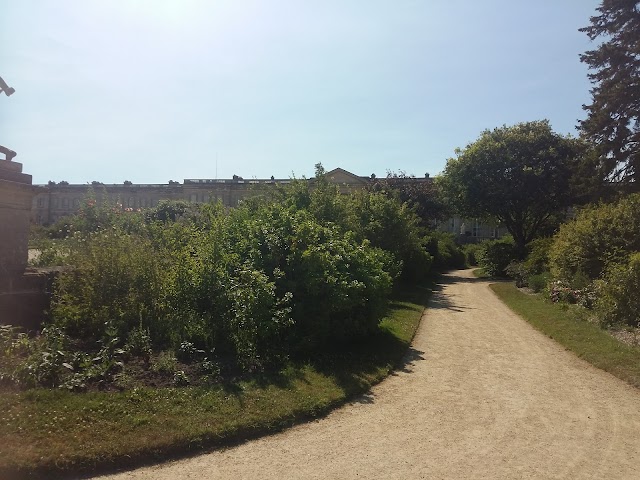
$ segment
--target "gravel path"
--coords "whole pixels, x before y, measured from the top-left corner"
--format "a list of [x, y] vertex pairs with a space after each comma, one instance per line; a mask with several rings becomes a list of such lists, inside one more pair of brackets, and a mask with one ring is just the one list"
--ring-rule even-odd
[[457, 271], [445, 276], [440, 290], [433, 298], [412, 345], [406, 367], [374, 388], [371, 392], [320, 420], [222, 451], [103, 478], [116, 479], [418, 479], [523, 479], [527, 478], [640, 479], [640, 392], [610, 375], [587, 364], [536, 331], [508, 309], [492, 293], [485, 282], [471, 278], [470, 271]]

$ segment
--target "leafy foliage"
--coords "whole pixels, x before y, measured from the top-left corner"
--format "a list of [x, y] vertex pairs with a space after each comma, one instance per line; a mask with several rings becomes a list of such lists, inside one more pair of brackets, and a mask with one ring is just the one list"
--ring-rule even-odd
[[412, 208], [406, 203], [402, 203], [398, 198], [390, 197], [380, 193], [370, 193], [362, 191], [357, 192], [348, 199], [346, 205], [348, 222], [346, 229], [353, 231], [359, 240], [368, 240], [373, 246], [392, 253], [396, 260], [400, 261], [402, 266], [401, 273], [404, 279], [414, 281], [422, 279], [429, 271], [433, 260], [431, 255], [427, 252], [423, 231], [419, 225], [420, 221]]
[[158, 324], [155, 320], [163, 317], [163, 305], [161, 300], [164, 296], [163, 286], [166, 275], [166, 266], [158, 255], [154, 255], [151, 241], [143, 237], [131, 235], [115, 228], [86, 235], [77, 234], [69, 239], [70, 246], [65, 262], [71, 267], [57, 276], [56, 293], [52, 302], [51, 313], [57, 325], [73, 336], [95, 342], [104, 335], [106, 326], [115, 328], [119, 337], [125, 338], [130, 331], [140, 324], [150, 327], [154, 336], [161, 337], [165, 335], [165, 327]]
[[517, 258], [513, 239], [507, 237], [497, 240], [489, 240], [481, 243], [480, 248], [477, 254], [478, 264], [489, 276], [505, 276], [507, 267], [510, 263]]
[[[353, 196], [341, 195], [336, 187], [328, 183], [319, 165], [314, 183], [296, 181], [272, 195], [253, 198], [227, 212], [218, 204], [196, 205], [183, 202], [163, 202], [154, 209], [139, 212], [88, 199], [77, 216], [71, 219], [64, 237], [50, 244], [50, 253], [42, 256], [65, 264], [55, 284], [51, 312], [52, 324], [77, 344], [91, 345], [114, 338], [124, 354], [144, 360], [146, 366], [156, 370], [152, 352], [171, 352], [182, 362], [166, 374], [175, 376], [175, 385], [192, 382], [191, 364], [207, 362], [214, 377], [222, 367], [246, 372], [261, 371], [281, 363], [290, 355], [357, 339], [375, 332], [384, 315], [392, 287], [399, 278], [416, 279], [426, 276], [433, 261], [426, 249], [425, 233], [412, 207], [391, 196], [365, 191]], [[200, 353], [192, 359], [191, 349]]]
[[548, 120], [524, 123], [484, 131], [479, 138], [464, 149], [456, 151], [457, 157], [448, 160], [444, 173], [439, 182], [447, 199], [459, 213], [466, 217], [495, 218], [502, 223], [513, 237], [519, 257], [524, 257], [526, 244], [540, 234], [554, 215], [571, 205], [570, 187], [571, 167], [577, 151], [577, 141], [552, 132]]
[[427, 250], [434, 258], [433, 264], [434, 268], [440, 271], [463, 268], [466, 266], [465, 254], [460, 246], [455, 242], [454, 235], [448, 233], [437, 231], [433, 231], [427, 237]]
[[640, 162], [640, 66], [640, 12], [637, 0], [603, 0], [601, 5], [597, 8], [598, 14], [591, 17], [591, 25], [580, 30], [588, 35], [591, 40], [602, 38], [602, 42], [593, 50], [588, 51], [581, 55], [581, 61], [587, 64], [591, 71], [588, 76], [594, 86], [591, 90], [592, 104], [583, 106], [589, 117], [580, 123], [581, 132], [597, 145], [601, 169], [612, 180], [625, 182], [630, 187], [637, 191]]
[[551, 246], [549, 254], [551, 271], [554, 277], [561, 280], [570, 281], [579, 271], [592, 280], [599, 278], [606, 268], [613, 264], [625, 263], [630, 252], [640, 251], [640, 194], [632, 194], [615, 203], [592, 206], [581, 210], [574, 220], [562, 225]]
[[478, 265], [478, 258], [479, 252], [481, 248], [480, 244], [474, 243], [464, 245], [463, 250], [462, 248], [465, 258], [465, 262], [466, 266], [471, 267]]
[[635, 327], [640, 327], [640, 291], [640, 253], [636, 252], [630, 255], [627, 262], [611, 265], [607, 270], [603, 278], [596, 282], [597, 299], [596, 304], [596, 310], [602, 324], [608, 326], [618, 324], [623, 324]]
[[386, 178], [375, 179], [367, 189], [372, 192], [380, 192], [398, 199], [402, 202], [412, 207], [420, 220], [422, 226], [427, 227], [432, 227], [439, 221], [445, 220], [451, 212], [448, 206], [444, 201], [440, 192], [439, 186], [436, 182], [429, 178], [418, 178], [408, 175], [403, 171], [398, 172], [388, 172]]

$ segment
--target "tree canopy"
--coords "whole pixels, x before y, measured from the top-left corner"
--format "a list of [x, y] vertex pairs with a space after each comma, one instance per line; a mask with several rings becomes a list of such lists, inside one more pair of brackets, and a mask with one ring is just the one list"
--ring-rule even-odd
[[583, 135], [591, 140], [597, 145], [600, 158], [600, 168], [613, 181], [622, 181], [637, 191], [640, 165], [640, 3], [636, 0], [603, 0], [597, 10], [599, 14], [590, 18], [591, 25], [580, 30], [588, 35], [591, 40], [600, 39], [604, 40], [595, 49], [586, 52], [580, 56], [582, 62], [586, 63], [591, 71], [588, 76], [594, 86], [591, 90], [592, 104], [582, 106], [588, 113], [588, 117], [580, 123], [579, 127]]
[[513, 237], [519, 252], [524, 253], [524, 246], [536, 237], [552, 217], [565, 209], [571, 204], [571, 173], [574, 160], [579, 149], [579, 142], [571, 137], [564, 137], [553, 132], [547, 120], [522, 123], [483, 131], [478, 139], [463, 150], [457, 148], [456, 157], [448, 160], [443, 174], [438, 180], [448, 201], [459, 214], [466, 217], [493, 218], [501, 222]]
[[417, 178], [403, 171], [395, 172], [388, 171], [386, 177], [380, 179], [374, 178], [368, 189], [372, 192], [380, 192], [398, 198], [401, 202], [406, 203], [412, 207], [420, 219], [423, 227], [431, 227], [439, 221], [445, 220], [450, 213], [448, 207], [442, 200], [438, 185], [431, 178]]

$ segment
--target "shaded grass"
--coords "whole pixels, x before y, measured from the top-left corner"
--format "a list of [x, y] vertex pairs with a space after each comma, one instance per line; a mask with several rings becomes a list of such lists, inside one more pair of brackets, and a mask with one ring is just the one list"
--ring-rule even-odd
[[521, 292], [511, 283], [491, 284], [491, 288], [506, 305], [530, 323], [537, 329], [580, 357], [636, 387], [640, 388], [640, 348], [627, 345], [617, 340], [595, 324], [586, 321], [586, 312], [578, 310], [567, 305], [557, 304], [546, 301], [538, 295], [528, 295]]
[[402, 367], [402, 361], [414, 361], [417, 356], [405, 355], [417, 328], [431, 290], [429, 285], [405, 287], [397, 294], [377, 333], [366, 340], [327, 352], [302, 362], [293, 362], [279, 372], [255, 376], [244, 380], [207, 387], [161, 388], [138, 388], [122, 392], [92, 392], [83, 394], [44, 389], [0, 393], [0, 478], [57, 478], [86, 473], [95, 473], [137, 466], [201, 452], [206, 449], [236, 443], [261, 435], [277, 431], [304, 420], [322, 415], [381, 381], [395, 368]]

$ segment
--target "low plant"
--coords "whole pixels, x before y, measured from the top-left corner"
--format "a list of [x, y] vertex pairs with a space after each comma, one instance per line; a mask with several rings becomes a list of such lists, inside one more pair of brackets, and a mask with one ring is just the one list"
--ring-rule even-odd
[[44, 328], [40, 337], [34, 340], [30, 355], [18, 365], [12, 376], [13, 381], [18, 384], [29, 387], [41, 386], [48, 387], [59, 387], [62, 374], [69, 369], [69, 354], [67, 350], [69, 346], [69, 338], [58, 328], [54, 326]]
[[212, 377], [217, 377], [221, 374], [221, 369], [219, 363], [215, 361], [209, 360], [206, 356], [198, 365], [198, 370], [201, 374], [206, 375]]
[[439, 270], [459, 269], [465, 267], [466, 260], [465, 255], [461, 247], [456, 243], [453, 235], [445, 232], [432, 232], [428, 237], [429, 241], [427, 247], [430, 253], [434, 258], [434, 267]]
[[191, 363], [205, 356], [205, 351], [197, 348], [192, 342], [186, 341], [180, 342], [180, 344], [176, 352], [176, 356], [179, 361], [185, 363]]
[[577, 304], [586, 308], [590, 308], [593, 306], [596, 296], [595, 292], [590, 284], [581, 289], [574, 288], [567, 283], [560, 280], [554, 280], [549, 285], [549, 297], [552, 302], [557, 303], [562, 303]]
[[185, 372], [181, 370], [174, 372], [173, 380], [173, 384], [176, 386], [186, 386], [190, 384], [189, 378]]
[[[78, 477], [104, 469], [126, 466], [131, 467], [162, 458], [168, 459], [185, 453], [204, 450], [285, 428], [297, 422], [324, 414], [356, 395], [363, 393], [387, 376], [394, 367], [400, 366], [427, 303], [430, 285], [412, 285], [398, 293], [375, 333], [355, 344], [311, 354], [304, 360], [287, 362], [282, 368], [252, 375], [226, 377], [221, 385], [216, 373], [218, 366], [211, 358], [192, 365], [178, 365], [172, 350], [153, 357], [151, 362], [157, 364], [158, 356], [172, 367], [157, 386], [142, 385], [129, 368], [113, 375], [114, 386], [123, 391], [105, 390], [80, 394], [61, 390], [0, 391], [0, 478], [39, 478]], [[204, 382], [196, 382], [200, 364], [211, 376]], [[184, 371], [188, 385], [174, 388], [186, 379], [179, 371]]]
[[147, 363], [152, 355], [152, 347], [150, 329], [140, 326], [131, 330], [124, 348], [125, 352], [129, 355], [143, 358]]
[[528, 286], [536, 293], [542, 292], [545, 288], [546, 289], [551, 279], [550, 273], [547, 272], [543, 273], [530, 275], [527, 280]]
[[175, 354], [171, 351], [162, 351], [156, 358], [152, 360], [151, 366], [151, 370], [157, 373], [169, 375], [173, 375], [176, 371], [177, 367], [177, 360]]
[[514, 279], [516, 287], [520, 288], [528, 286], [528, 282], [529, 274], [528, 270], [524, 264], [524, 262], [513, 261], [505, 268], [505, 272], [509, 277]]

